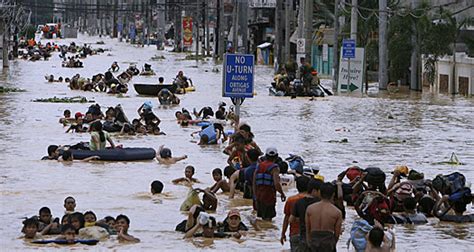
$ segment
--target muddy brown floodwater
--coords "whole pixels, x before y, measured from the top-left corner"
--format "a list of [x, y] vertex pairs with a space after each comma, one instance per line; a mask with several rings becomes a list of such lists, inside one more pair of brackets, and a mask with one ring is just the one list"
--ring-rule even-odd
[[[78, 211], [93, 210], [99, 218], [109, 215], [127, 214], [131, 220], [130, 233], [140, 238], [142, 243], [122, 245], [114, 239], [89, 247], [74, 245], [78, 249], [103, 250], [110, 249], [136, 251], [215, 249], [222, 250], [276, 251], [289, 249], [289, 243], [282, 247], [279, 242], [284, 203], [277, 201], [278, 214], [271, 225], [260, 231], [251, 230], [247, 236], [240, 241], [229, 239], [211, 241], [206, 239], [182, 240], [183, 235], [174, 231], [175, 225], [186, 217], [178, 211], [188, 188], [172, 184], [171, 180], [183, 175], [184, 167], [190, 164], [196, 167], [196, 177], [202, 182], [198, 187], [209, 187], [213, 181], [210, 173], [213, 168], [224, 168], [227, 158], [222, 152], [224, 146], [199, 147], [189, 135], [197, 128], [182, 128], [175, 124], [174, 112], [182, 107], [190, 109], [208, 106], [215, 108], [220, 101], [231, 102], [221, 97], [221, 73], [211, 72], [216, 66], [210, 61], [184, 61], [185, 55], [156, 50], [153, 46], [140, 48], [104, 38], [105, 45], [94, 45], [111, 51], [84, 59], [84, 69], [61, 68], [57, 52], [49, 61], [31, 62], [16, 60], [0, 76], [0, 85], [24, 89], [28, 92], [0, 94], [0, 213], [2, 217], [0, 228], [0, 240], [3, 251], [43, 249], [48, 252], [58, 245], [34, 246], [19, 239], [22, 217], [35, 215], [42, 206], [51, 207], [54, 216], [61, 217], [63, 213], [63, 199], [70, 194], [76, 198]], [[257, 143], [264, 149], [269, 146], [275, 146], [284, 158], [290, 153], [299, 154], [310, 164], [319, 166], [326, 180], [333, 180], [339, 172], [355, 162], [361, 166], [376, 165], [389, 172], [397, 165], [406, 165], [424, 173], [428, 179], [440, 173], [462, 172], [471, 183], [474, 179], [474, 99], [455, 98], [422, 94], [400, 94], [363, 97], [334, 96], [311, 101], [306, 98], [293, 99], [268, 96], [268, 88], [273, 71], [270, 67], [257, 66], [255, 83], [257, 95], [252, 99], [245, 100], [242, 107], [242, 121], [251, 124]], [[137, 116], [136, 110], [144, 101], [153, 100], [155, 113], [162, 119], [161, 128], [167, 136], [114, 137], [116, 142], [131, 147], [158, 147], [163, 144], [170, 147], [175, 155], [187, 154], [189, 158], [183, 162], [170, 166], [159, 165], [156, 161], [140, 162], [104, 162], [64, 164], [52, 161], [39, 161], [49, 144], [68, 144], [89, 140], [89, 134], [67, 134], [58, 121], [65, 109], [85, 112], [89, 104], [33, 103], [31, 99], [82, 95], [99, 103], [105, 108], [121, 104], [130, 119]], [[146, 62], [151, 63], [156, 72], [168, 82], [181, 70], [195, 82], [198, 91], [181, 96], [181, 105], [173, 108], [159, 107], [156, 99], [138, 96], [132, 88], [123, 98], [107, 94], [72, 91], [63, 83], [45, 83], [44, 74], [69, 77], [77, 73], [87, 76], [106, 71], [113, 61], [117, 61], [123, 70], [131, 62], [141, 66]], [[474, 225], [442, 223], [431, 218], [429, 224], [420, 226], [395, 226], [399, 251], [469, 251], [474, 247]], [[216, 220], [223, 220], [229, 208], [236, 207], [242, 211], [243, 217], [252, 215], [250, 202], [237, 197], [232, 201], [220, 193]], [[355, 210], [349, 209], [344, 225], [345, 230], [338, 244], [340, 251], [345, 250], [350, 228], [356, 216]], [[148, 193], [150, 182], [156, 178], [165, 183], [165, 194], [153, 197]], [[457, 166], [431, 164], [448, 159], [453, 151], [465, 165]], [[99, 38], [80, 36], [79, 43], [95, 43]], [[157, 82], [156, 77], [135, 78], [134, 82]], [[150, 59], [157, 54], [166, 58], [157, 62]], [[295, 188], [288, 188], [287, 196], [297, 193]], [[343, 127], [349, 128], [351, 132], [335, 131]], [[333, 143], [344, 138], [348, 139], [348, 143]], [[57, 40], [61, 44], [71, 40]], [[474, 211], [469, 204], [468, 211]]]

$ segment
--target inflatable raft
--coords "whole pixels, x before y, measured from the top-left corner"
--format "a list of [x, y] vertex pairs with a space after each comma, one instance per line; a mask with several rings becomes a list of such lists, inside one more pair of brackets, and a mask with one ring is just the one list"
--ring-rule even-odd
[[191, 87], [184, 88], [184, 92], [185, 91], [184, 93], [183, 91], [183, 88], [178, 88], [176, 91], [176, 93], [181, 94], [185, 93], [186, 92], [193, 92], [197, 90], [196, 89], [195, 86], [189, 86]]
[[155, 150], [152, 148], [116, 148], [114, 149], [107, 149], [98, 151], [82, 150], [71, 150], [74, 158], [80, 160], [93, 156], [99, 156], [101, 161], [131, 161], [146, 160], [150, 160], [155, 158], [156, 154]]
[[150, 71], [143, 71], [138, 75], [145, 76], [151, 76], [156, 75], [154, 71], [152, 70]]
[[172, 84], [134, 84], [134, 88], [137, 93], [141, 95], [153, 96], [157, 96], [160, 90], [164, 88], [166, 88], [172, 92], [174, 93], [176, 90], [176, 86], [175, 86]]
[[305, 93], [301, 91], [296, 92], [292, 93], [286, 93], [282, 91], [276, 90], [277, 89], [273, 87], [269, 87], [269, 94], [272, 96], [287, 96], [306, 97], [324, 97], [325, 95], [323, 91], [318, 87], [312, 87], [309, 92], [310, 93]]
[[48, 244], [53, 243], [61, 245], [69, 245], [78, 243], [82, 244], [91, 245], [95, 245], [100, 241], [98, 240], [85, 240], [77, 239], [72, 241], [62, 240], [38, 240], [32, 241], [32, 243], [37, 244]]

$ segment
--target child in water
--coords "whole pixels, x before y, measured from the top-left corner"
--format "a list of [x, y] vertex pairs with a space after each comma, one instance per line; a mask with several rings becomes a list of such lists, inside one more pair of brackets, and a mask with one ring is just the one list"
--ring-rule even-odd
[[[58, 162], [68, 163], [72, 163], [74, 161], [74, 157], [71, 151], [69, 150], [65, 150], [62, 155], [62, 156], [58, 158]], [[98, 156], [91, 156], [78, 161], [86, 162], [94, 160], [97, 160], [101, 158]]]
[[193, 166], [189, 165], [190, 166], [186, 166], [185, 171], [185, 177], [180, 178], [172, 180], [172, 183], [176, 184], [183, 183], [186, 185], [190, 186], [194, 183], [199, 183], [199, 181], [197, 179], [193, 178], [194, 172], [195, 174], [195, 169]]
[[95, 226], [96, 224], [97, 218], [94, 212], [90, 211], [88, 211], [84, 213], [84, 226], [87, 227]]
[[64, 201], [65, 212], [66, 216], [67, 214], [71, 214], [75, 212], [76, 202], [76, 200], [71, 196], [67, 196]]
[[24, 233], [24, 237], [23, 238], [30, 240], [35, 240], [42, 239], [42, 234], [38, 232], [39, 226], [39, 222], [37, 218], [35, 217], [31, 217], [33, 218], [29, 218], [24, 221], [23, 220], [23, 225], [24, 225], [21, 231]]
[[71, 111], [67, 109], [63, 112], [63, 116], [65, 117], [59, 119], [59, 123], [63, 123], [61, 124], [65, 125], [69, 123], [73, 122], [76, 120], [73, 118], [71, 118]]
[[224, 192], [228, 192], [230, 191], [230, 187], [227, 181], [224, 179], [223, 178], [222, 170], [219, 168], [217, 168], [212, 171], [212, 175], [215, 182], [216, 182], [210, 189], [211, 192], [215, 193], [220, 189]]
[[67, 243], [72, 244], [76, 242], [75, 240], [76, 232], [74, 226], [70, 224], [65, 224], [64, 226], [63, 224], [61, 231], [61, 235], [55, 240], [65, 240], [66, 242]]
[[170, 149], [168, 148], [164, 148], [164, 145], [162, 145], [157, 152], [156, 158], [159, 163], [162, 164], [169, 165], [177, 163], [179, 161], [183, 160], [187, 158], [187, 155], [186, 155], [179, 157], [172, 157], [172, 154]]
[[162, 193], [164, 186], [162, 182], [160, 181], [156, 180], [151, 183], [151, 193], [154, 194], [158, 194]]
[[118, 237], [117, 237], [120, 242], [132, 242], [136, 243], [141, 241], [128, 233], [129, 226], [130, 224], [130, 220], [127, 216], [123, 215], [119, 215], [116, 219], [116, 229], [118, 233]]

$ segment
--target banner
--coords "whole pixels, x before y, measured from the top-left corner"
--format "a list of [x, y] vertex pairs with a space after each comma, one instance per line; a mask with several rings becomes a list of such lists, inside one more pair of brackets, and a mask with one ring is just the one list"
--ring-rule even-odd
[[248, 3], [249, 7], [252, 8], [275, 8], [276, 6], [276, 0], [249, 0]]
[[183, 46], [192, 46], [193, 34], [193, 28], [192, 17], [183, 17], [182, 23], [183, 29]]

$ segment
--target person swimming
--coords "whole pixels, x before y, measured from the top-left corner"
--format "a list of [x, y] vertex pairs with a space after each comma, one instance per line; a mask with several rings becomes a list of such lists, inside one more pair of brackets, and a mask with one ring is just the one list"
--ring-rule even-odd
[[165, 148], [163, 144], [158, 150], [157, 153], [156, 157], [157, 161], [161, 164], [169, 165], [177, 163], [179, 161], [183, 160], [187, 158], [187, 155], [176, 157], [172, 157], [172, 153], [170, 149], [169, 148]]

